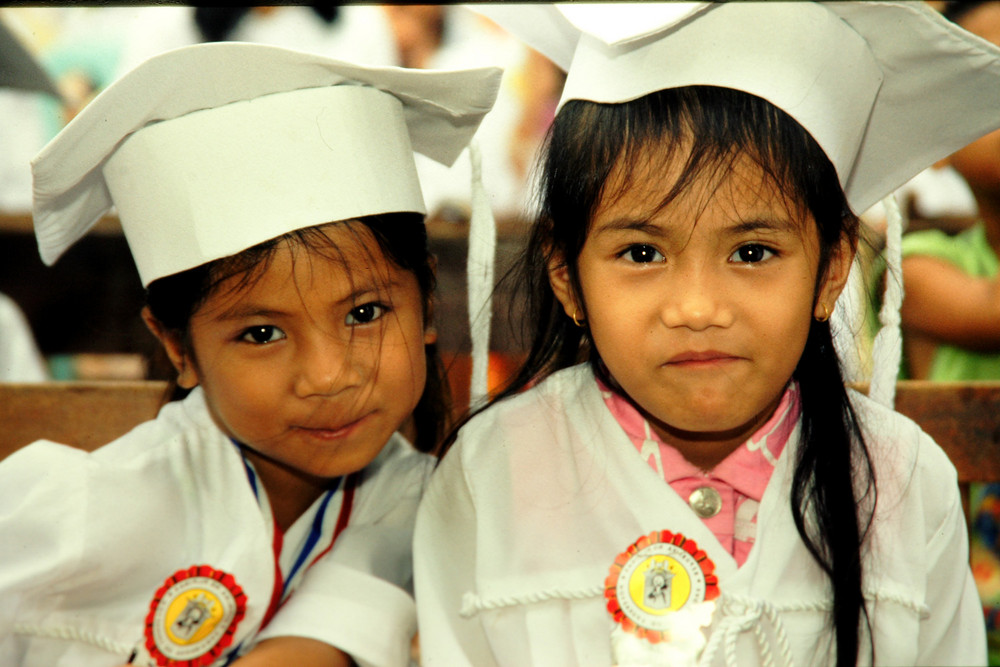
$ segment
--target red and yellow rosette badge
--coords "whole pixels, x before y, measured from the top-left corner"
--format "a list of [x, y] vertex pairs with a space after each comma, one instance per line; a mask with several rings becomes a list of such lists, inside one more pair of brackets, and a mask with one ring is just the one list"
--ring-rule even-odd
[[624, 631], [654, 643], [670, 640], [669, 631], [675, 625], [670, 618], [673, 613], [714, 599], [719, 596], [718, 579], [714, 573], [715, 565], [694, 541], [681, 534], [663, 530], [642, 536], [616, 558], [605, 581], [605, 594], [608, 611]]
[[246, 596], [232, 575], [203, 565], [180, 570], [169, 577], [154, 595], [145, 624], [145, 647], [156, 665], [176, 667], [203, 667], [211, 664], [231, 645], [239, 622], [243, 619], [246, 608]]

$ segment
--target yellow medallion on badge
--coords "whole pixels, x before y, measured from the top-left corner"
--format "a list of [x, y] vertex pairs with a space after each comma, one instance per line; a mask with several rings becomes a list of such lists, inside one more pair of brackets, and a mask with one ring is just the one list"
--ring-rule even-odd
[[154, 596], [146, 622], [146, 648], [159, 665], [176, 665], [182, 667], [199, 667], [210, 664], [230, 646], [237, 626], [245, 614], [246, 596], [231, 575], [206, 566], [195, 566], [177, 572], [166, 580]]
[[655, 643], [664, 639], [664, 634], [672, 625], [669, 615], [688, 606], [715, 599], [718, 595], [718, 581], [714, 573], [714, 564], [694, 541], [668, 531], [659, 531], [643, 536], [617, 557], [605, 582], [605, 596], [608, 600], [608, 611], [623, 629]]

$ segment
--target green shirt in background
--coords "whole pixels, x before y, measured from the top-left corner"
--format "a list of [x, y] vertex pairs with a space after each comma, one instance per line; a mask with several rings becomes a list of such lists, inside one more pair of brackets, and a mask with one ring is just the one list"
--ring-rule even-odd
[[[1000, 271], [1000, 261], [988, 243], [983, 224], [979, 222], [957, 235], [951, 236], [939, 230], [925, 230], [904, 235], [902, 242], [902, 257], [918, 255], [935, 257], [952, 264], [971, 276], [987, 278], [996, 277]], [[939, 344], [935, 353], [928, 379], [942, 381], [979, 380], [1000, 379], [1000, 353], [983, 353], [945, 344]]]
[[[970, 560], [978, 591], [983, 602], [987, 633], [989, 666], [1000, 665], [1000, 484], [970, 484]], [[903, 237], [902, 252], [904, 257], [918, 255], [937, 257], [954, 265], [972, 276], [990, 278], [997, 276], [1000, 262], [987, 242], [984, 225], [980, 222], [956, 235], [950, 236], [938, 230], [914, 232]], [[941, 381], [1000, 379], [1000, 353], [980, 353], [949, 345], [937, 346], [928, 379]]]

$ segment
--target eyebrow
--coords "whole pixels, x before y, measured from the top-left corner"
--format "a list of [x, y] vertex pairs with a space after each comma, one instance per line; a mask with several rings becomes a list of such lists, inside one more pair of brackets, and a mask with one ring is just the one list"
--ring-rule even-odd
[[[765, 216], [747, 218], [727, 226], [722, 230], [725, 234], [733, 236], [753, 232], [767, 232], [784, 233], [798, 230], [798, 224], [784, 216]], [[596, 225], [592, 233], [596, 234], [636, 231], [654, 237], [662, 238], [669, 236], [674, 228], [654, 223], [647, 219], [627, 218], [615, 218]]]
[[725, 228], [726, 233], [732, 235], [737, 235], [745, 233], [760, 232], [765, 232], [769, 231], [778, 233], [795, 232], [799, 231], [799, 224], [786, 217], [763, 216], [745, 219]]
[[218, 321], [233, 321], [258, 318], [265, 319], [275, 319], [288, 314], [284, 311], [262, 307], [258, 307], [252, 304], [247, 305], [241, 305], [232, 307], [221, 312], [214, 318]]
[[624, 218], [615, 218], [596, 225], [591, 233], [596, 234], [634, 231], [644, 233], [648, 235], [660, 237], [667, 235], [669, 232], [665, 227], [654, 223], [646, 219]]

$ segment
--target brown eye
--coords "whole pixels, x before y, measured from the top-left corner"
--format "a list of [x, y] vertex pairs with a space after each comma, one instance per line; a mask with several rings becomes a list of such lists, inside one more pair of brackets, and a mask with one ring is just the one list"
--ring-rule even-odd
[[358, 325], [370, 323], [382, 317], [388, 310], [386, 306], [376, 303], [368, 303], [360, 306], [356, 307], [350, 311], [346, 319], [347, 325]]
[[262, 325], [248, 328], [241, 334], [240, 339], [246, 342], [261, 345], [271, 343], [286, 337], [285, 333], [277, 327], [272, 325]]
[[663, 261], [664, 257], [656, 248], [650, 245], [642, 244], [630, 246], [623, 254], [631, 261], [637, 263], [647, 263]]
[[741, 263], [754, 263], [762, 261], [774, 255], [773, 251], [763, 245], [757, 244], [747, 244], [737, 249], [730, 257], [730, 261]]

